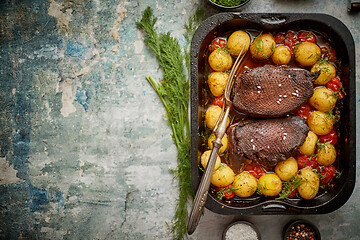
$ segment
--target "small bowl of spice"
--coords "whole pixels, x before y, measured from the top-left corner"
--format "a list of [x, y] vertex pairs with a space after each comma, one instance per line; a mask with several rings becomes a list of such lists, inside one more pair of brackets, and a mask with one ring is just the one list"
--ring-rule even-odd
[[210, 4], [211, 4], [222, 10], [227, 11], [233, 11], [238, 10], [246, 5], [251, 0], [208, 0]]
[[259, 231], [255, 225], [249, 222], [245, 221], [236, 221], [227, 226], [224, 231], [222, 236], [222, 240], [261, 240], [261, 236]]
[[283, 239], [286, 240], [321, 240], [321, 236], [319, 231], [317, 227], [310, 222], [305, 220], [297, 220], [288, 224], [284, 229], [284, 235]]

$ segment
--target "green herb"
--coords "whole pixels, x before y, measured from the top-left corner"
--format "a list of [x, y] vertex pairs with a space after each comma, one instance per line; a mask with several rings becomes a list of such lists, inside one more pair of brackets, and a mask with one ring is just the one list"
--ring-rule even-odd
[[238, 188], [234, 187], [227, 187], [229, 188], [224, 188], [218, 191], [217, 192], [216, 194], [218, 199], [221, 201], [224, 196], [225, 198], [225, 195], [226, 193], [238, 190]]
[[237, 6], [246, 1], [248, 0], [210, 0], [213, 2], [219, 5], [227, 7], [233, 7]]
[[189, 24], [185, 26], [186, 30], [184, 36], [188, 42], [184, 55], [177, 39], [170, 36], [170, 33], [163, 34], [163, 33], [158, 34], [154, 27], [158, 18], [154, 17], [152, 9], [148, 6], [143, 13], [142, 19], [136, 23], [146, 34], [145, 42], [157, 57], [160, 66], [163, 70], [163, 75], [164, 79], [158, 83], [150, 76], [145, 77], [157, 93], [165, 108], [167, 116], [167, 120], [173, 132], [172, 138], [177, 148], [178, 166], [170, 171], [178, 178], [179, 192], [175, 213], [170, 226], [173, 239], [183, 239], [187, 237], [186, 224], [188, 215], [187, 204], [189, 198], [193, 198], [193, 194], [190, 177], [190, 153], [189, 149], [190, 143], [190, 129], [188, 117], [189, 89], [189, 82], [186, 77], [185, 70], [183, 63], [185, 61], [188, 70], [190, 67], [189, 44], [195, 30], [202, 20], [198, 11], [194, 17], [190, 18]]
[[288, 180], [284, 182], [283, 183], [283, 187], [281, 193], [280, 193], [278, 198], [275, 199], [280, 200], [286, 199], [295, 189], [297, 189], [302, 183], [302, 179], [298, 176], [294, 176]]

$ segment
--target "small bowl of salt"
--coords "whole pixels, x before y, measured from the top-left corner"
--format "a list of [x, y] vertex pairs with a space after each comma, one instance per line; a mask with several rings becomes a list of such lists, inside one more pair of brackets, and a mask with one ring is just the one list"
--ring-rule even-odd
[[232, 223], [226, 227], [223, 233], [222, 240], [261, 240], [261, 236], [259, 231], [255, 225], [249, 222], [245, 221], [237, 221]]

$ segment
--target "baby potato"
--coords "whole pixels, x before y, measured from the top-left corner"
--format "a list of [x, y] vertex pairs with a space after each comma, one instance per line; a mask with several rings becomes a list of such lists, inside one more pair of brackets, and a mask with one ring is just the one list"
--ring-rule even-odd
[[243, 172], [237, 175], [236, 175], [234, 180], [233, 185], [237, 190], [234, 191], [237, 196], [242, 197], [248, 197], [252, 195], [256, 192], [257, 188], [257, 180], [254, 176], [247, 172]]
[[335, 162], [337, 154], [334, 145], [333, 145], [329, 143], [324, 143], [326, 144], [321, 144], [321, 146], [317, 151], [317, 161], [320, 165], [324, 165], [326, 166], [331, 165]]
[[296, 62], [297, 62], [303, 66], [311, 66], [315, 64], [317, 62], [321, 55], [321, 51], [319, 47], [314, 43], [310, 42], [301, 42], [295, 49], [295, 51], [294, 55]]
[[224, 94], [227, 81], [229, 76], [227, 73], [221, 72], [214, 72], [209, 75], [207, 83], [212, 94], [216, 97], [218, 97]]
[[[222, 154], [227, 149], [228, 143], [228, 139], [226, 135], [226, 133], [221, 140], [222, 145], [218, 152], [220, 154]], [[216, 138], [216, 137], [214, 133], [212, 133], [208, 139], [208, 146], [211, 150], [213, 147], [213, 145], [212, 140], [213, 142]]]
[[301, 178], [300, 185], [298, 188], [299, 195], [303, 198], [306, 199], [310, 199], [314, 198], [317, 194], [319, 189], [319, 179], [318, 175], [308, 168], [304, 168], [299, 171], [298, 176]]
[[259, 178], [258, 183], [258, 189], [261, 194], [272, 197], [276, 196], [281, 192], [282, 188], [282, 182], [280, 178], [275, 174], [271, 173], [266, 173]]
[[265, 33], [257, 36], [254, 40], [250, 47], [250, 52], [253, 57], [258, 60], [262, 60], [267, 59], [274, 53], [276, 44], [274, 38], [271, 33]]
[[210, 66], [214, 71], [219, 72], [223, 72], [231, 68], [233, 63], [233, 61], [231, 56], [227, 51], [222, 48], [218, 48], [210, 54], [208, 60]]
[[300, 153], [307, 155], [310, 155], [314, 153], [316, 145], [316, 143], [318, 139], [317, 135], [314, 132], [310, 131], [309, 131], [306, 138], [304, 143], [303, 144], [299, 149]]
[[[201, 164], [204, 168], [205, 169], [209, 160], [211, 154], [211, 150], [208, 150], [206, 151], [202, 154], [200, 160], [201, 158]], [[215, 165], [214, 170], [214, 171], [218, 169], [219, 168], [221, 164], [221, 160], [219, 156], [217, 156]]]
[[246, 32], [239, 30], [241, 31], [236, 31], [231, 34], [228, 39], [227, 43], [227, 47], [232, 55], [238, 56], [243, 48], [244, 47], [243, 53], [247, 51], [249, 49], [250, 43], [250, 37]]
[[[205, 120], [206, 124], [209, 129], [213, 130], [221, 114], [222, 110], [219, 106], [214, 105], [210, 107], [209, 107], [206, 112], [205, 115]], [[230, 121], [229, 117], [227, 120], [227, 126], [229, 125]]]
[[334, 95], [334, 92], [329, 89], [325, 87], [319, 87], [314, 89], [314, 92], [312, 96], [309, 100], [310, 105], [311, 105], [318, 110], [322, 112], [327, 112], [334, 109], [337, 99]]
[[275, 167], [275, 172], [279, 177], [282, 181], [286, 181], [296, 175], [298, 170], [298, 165], [296, 160], [292, 157], [291, 157], [287, 159], [287, 160], [279, 162]]
[[315, 81], [315, 84], [320, 85], [325, 85], [330, 81], [336, 76], [336, 69], [334, 65], [326, 61], [319, 61], [315, 63], [311, 69], [311, 73], [312, 72], [322, 71], [321, 72], [319, 76]]
[[228, 166], [224, 164], [222, 164], [215, 172], [214, 170], [211, 180], [211, 182], [214, 186], [219, 187], [225, 187], [229, 185], [233, 182], [235, 178], [235, 174], [232, 169]]
[[280, 45], [276, 47], [274, 52], [272, 56], [272, 60], [275, 64], [280, 65], [286, 65], [290, 62], [291, 58], [291, 54], [290, 50], [286, 47], [282, 45]]
[[308, 118], [307, 121], [309, 127], [311, 131], [318, 135], [325, 135], [329, 133], [333, 129], [333, 125], [334, 123], [332, 118], [329, 114], [318, 111], [314, 111], [310, 113]]

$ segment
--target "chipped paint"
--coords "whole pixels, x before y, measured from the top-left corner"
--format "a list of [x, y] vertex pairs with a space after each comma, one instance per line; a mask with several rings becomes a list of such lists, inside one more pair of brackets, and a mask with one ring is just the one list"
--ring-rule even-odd
[[60, 111], [61, 113], [64, 117], [68, 117], [71, 113], [75, 113], [76, 109], [73, 103], [76, 98], [76, 92], [78, 87], [80, 87], [80, 83], [78, 83], [72, 80], [73, 79], [66, 78], [65, 80], [58, 83], [58, 92], [62, 93], [61, 103], [62, 101], [62, 107]]
[[0, 185], [3, 184], [17, 183], [20, 179], [16, 176], [17, 172], [18, 171], [14, 169], [12, 165], [11, 167], [8, 162], [3, 158], [0, 157]]
[[48, 11], [48, 15], [55, 17], [57, 20], [57, 26], [61, 28], [61, 29], [68, 30], [69, 28], [70, 21], [71, 23], [73, 10], [69, 8], [65, 10], [63, 5], [58, 3], [54, 0], [50, 0], [50, 5]]
[[127, 9], [124, 7], [130, 3], [128, 2], [124, 1], [126, 2], [121, 2], [118, 6], [117, 4], [116, 13], [118, 15], [117, 19], [114, 21], [113, 25], [109, 30], [112, 37], [116, 40], [118, 44], [113, 46], [111, 49], [112, 52], [117, 52], [119, 48], [120, 38], [119, 28], [120, 28], [122, 20], [126, 17]]

